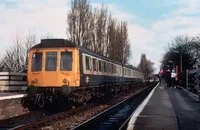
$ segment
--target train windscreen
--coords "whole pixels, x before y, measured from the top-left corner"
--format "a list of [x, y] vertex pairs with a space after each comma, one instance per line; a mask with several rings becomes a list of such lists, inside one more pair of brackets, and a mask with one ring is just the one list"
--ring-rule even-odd
[[61, 52], [61, 57], [60, 66], [60, 70], [63, 71], [72, 71], [72, 52]]
[[41, 71], [42, 67], [42, 52], [35, 52], [37, 53], [33, 53], [32, 56], [32, 70], [31, 68], [32, 72]]
[[46, 52], [46, 65], [45, 70], [48, 71], [56, 71], [57, 63], [57, 52]]

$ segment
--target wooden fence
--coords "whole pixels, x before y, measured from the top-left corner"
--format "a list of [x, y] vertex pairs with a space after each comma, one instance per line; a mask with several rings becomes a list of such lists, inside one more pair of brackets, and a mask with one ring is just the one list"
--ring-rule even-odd
[[22, 73], [8, 72], [0, 72], [0, 91], [3, 92], [13, 92], [22, 91], [26, 91], [27, 87], [27, 84], [26, 73]]

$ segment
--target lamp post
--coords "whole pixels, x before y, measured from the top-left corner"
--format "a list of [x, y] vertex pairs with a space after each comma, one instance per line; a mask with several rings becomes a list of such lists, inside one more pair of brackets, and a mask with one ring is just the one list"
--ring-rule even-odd
[[173, 61], [169, 60], [168, 61], [168, 62], [173, 64], [173, 71], [175, 68], [175, 66]]
[[182, 72], [182, 55], [180, 51], [173, 50], [175, 51], [172, 52], [179, 54], [180, 56], [180, 72]]

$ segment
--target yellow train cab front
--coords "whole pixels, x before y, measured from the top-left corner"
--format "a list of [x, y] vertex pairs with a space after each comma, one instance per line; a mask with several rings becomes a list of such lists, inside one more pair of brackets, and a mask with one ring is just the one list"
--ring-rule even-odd
[[28, 69], [28, 84], [29, 86], [40, 87], [59, 87], [63, 86], [74, 87], [80, 86], [80, 75], [79, 54], [79, 49], [77, 48], [41, 48], [39, 49], [33, 49], [29, 52]]

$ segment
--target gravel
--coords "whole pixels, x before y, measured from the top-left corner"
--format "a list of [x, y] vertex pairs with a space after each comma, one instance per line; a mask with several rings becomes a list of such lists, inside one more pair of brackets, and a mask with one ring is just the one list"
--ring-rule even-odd
[[85, 110], [75, 113], [72, 115], [68, 116], [65, 118], [61, 120], [56, 121], [48, 126], [42, 127], [41, 129], [45, 130], [50, 129], [59, 130], [63, 130], [70, 129], [74, 127], [91, 118], [101, 112], [118, 103], [121, 101], [130, 97], [137, 91], [139, 91], [139, 89], [134, 89], [126, 92], [122, 92], [116, 96], [114, 96], [108, 97], [102, 100], [100, 104], [94, 107], [89, 108]]

